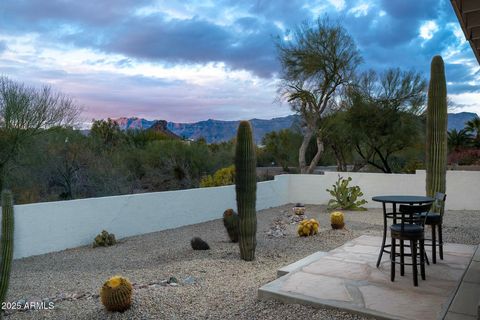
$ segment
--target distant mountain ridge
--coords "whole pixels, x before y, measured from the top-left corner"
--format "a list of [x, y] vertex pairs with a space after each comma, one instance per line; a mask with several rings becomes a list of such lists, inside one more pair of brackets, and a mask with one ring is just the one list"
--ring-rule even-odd
[[478, 116], [476, 113], [468, 112], [462, 112], [458, 113], [449, 113], [448, 116], [448, 130], [457, 129], [455, 130], [460, 130], [464, 128], [466, 122]]
[[[228, 141], [235, 137], [239, 121], [228, 121], [209, 119], [208, 120], [191, 123], [184, 123], [166, 122], [166, 129], [183, 138], [196, 140], [202, 137], [206, 139], [207, 143], [212, 143]], [[280, 117], [267, 120], [263, 119], [253, 119], [249, 120], [253, 128], [255, 142], [259, 144], [267, 132], [278, 131], [289, 128], [297, 121], [298, 115], [290, 115], [285, 117]], [[159, 120], [150, 120], [134, 117], [130, 118], [122, 117], [123, 118], [114, 119], [119, 125], [122, 130], [133, 129], [139, 130], [148, 129]], [[458, 113], [448, 113], [448, 130], [456, 129], [459, 130], [463, 129], [466, 122], [478, 115], [476, 113], [468, 112], [462, 112]]]
[[[178, 136], [183, 138], [196, 140], [203, 137], [209, 143], [214, 143], [228, 141], [235, 137], [237, 128], [240, 121], [228, 121], [210, 119], [192, 123], [183, 123], [167, 122], [166, 128]], [[299, 117], [295, 115], [290, 116], [275, 118], [267, 120], [261, 119], [253, 119], [249, 120], [252, 125], [254, 134], [254, 139], [257, 144], [261, 142], [266, 133], [273, 131], [278, 131], [292, 127], [293, 123]], [[123, 118], [114, 119], [119, 125], [122, 130], [126, 130], [130, 129], [137, 130], [148, 129], [158, 120], [149, 120], [134, 117], [130, 118], [121, 117]]]

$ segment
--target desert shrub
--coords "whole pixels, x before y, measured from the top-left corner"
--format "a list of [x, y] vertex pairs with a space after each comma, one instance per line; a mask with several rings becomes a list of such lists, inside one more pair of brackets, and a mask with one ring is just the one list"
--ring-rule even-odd
[[208, 175], [202, 178], [200, 182], [200, 187], [211, 187], [218, 186], [231, 185], [235, 183], [235, 168], [233, 165], [228, 167], [217, 170], [213, 175]]
[[365, 199], [357, 200], [358, 198], [363, 196], [359, 186], [355, 186], [349, 187], [348, 185], [351, 180], [351, 176], [345, 179], [339, 175], [337, 182], [333, 185], [333, 189], [325, 189], [335, 198], [328, 201], [328, 205], [329, 209], [357, 210], [365, 210], [367, 209], [361, 206], [367, 202]]
[[450, 164], [467, 165], [471, 165], [480, 164], [480, 149], [464, 149], [462, 150], [454, 151], [448, 155], [448, 163]]
[[106, 247], [107, 246], [111, 246], [115, 244], [116, 244], [116, 242], [115, 235], [112, 233], [108, 233], [107, 231], [103, 230], [100, 234], [96, 236], [93, 243], [93, 247], [97, 247], [102, 246]]

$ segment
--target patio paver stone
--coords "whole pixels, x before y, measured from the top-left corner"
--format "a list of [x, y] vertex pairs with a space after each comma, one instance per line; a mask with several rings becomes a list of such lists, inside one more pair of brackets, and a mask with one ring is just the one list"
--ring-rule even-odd
[[[413, 286], [411, 267], [407, 266], [403, 277], [398, 272], [394, 283], [390, 281], [390, 264], [388, 254], [384, 255], [379, 269], [375, 266], [382, 238], [364, 235], [352, 240], [329, 252], [311, 256], [296, 264], [296, 268], [287, 269], [289, 273], [261, 287], [258, 292], [259, 299], [276, 299], [284, 302], [336, 308], [386, 319], [440, 319], [444, 317], [447, 309], [450, 305], [458, 285], [477, 248], [471, 245], [453, 244], [444, 244], [444, 260], [437, 260], [437, 264], [426, 266], [426, 281], [420, 280], [418, 288]], [[454, 300], [448, 318], [455, 319], [464, 315], [456, 313]], [[431, 256], [428, 246], [427, 253]]]

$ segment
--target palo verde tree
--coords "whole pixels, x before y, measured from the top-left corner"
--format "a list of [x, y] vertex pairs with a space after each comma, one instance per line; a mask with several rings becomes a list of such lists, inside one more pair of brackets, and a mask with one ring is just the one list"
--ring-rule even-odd
[[21, 83], [10, 80], [6, 77], [2, 76], [0, 79], [0, 189], [4, 188], [5, 176], [5, 170], [10, 163], [15, 160], [21, 149], [29, 139], [43, 132], [49, 127], [60, 126], [73, 125], [78, 115], [80, 110], [70, 98], [61, 93], [54, 92], [50, 87], [45, 86], [40, 89], [26, 86]]
[[425, 96], [426, 83], [420, 74], [413, 71], [402, 71], [398, 69], [390, 69], [379, 75], [373, 71], [366, 72], [361, 75], [355, 86], [349, 88], [346, 99], [343, 103], [347, 110], [347, 120], [353, 147], [364, 162], [386, 173], [391, 173], [395, 171], [393, 159], [399, 152], [414, 145], [420, 134], [421, 122], [420, 115], [423, 111]]
[[[281, 84], [279, 91], [282, 99], [288, 101], [292, 109], [301, 116], [302, 122], [303, 140], [299, 150], [299, 165], [301, 173], [312, 173], [321, 157], [324, 150], [324, 144], [321, 123], [322, 116], [334, 106], [334, 100], [340, 89], [352, 79], [356, 68], [362, 61], [358, 50], [352, 38], [339, 23], [334, 23], [325, 17], [314, 24], [302, 23], [288, 40], [278, 41], [277, 46], [279, 59], [282, 65]], [[306, 163], [306, 154], [309, 143], [315, 136], [317, 149], [316, 153], [309, 164]]]

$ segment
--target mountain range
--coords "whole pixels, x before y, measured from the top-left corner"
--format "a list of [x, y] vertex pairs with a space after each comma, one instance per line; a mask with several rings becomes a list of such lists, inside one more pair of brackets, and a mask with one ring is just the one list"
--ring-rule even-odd
[[[196, 140], [203, 137], [209, 143], [214, 143], [228, 141], [235, 137], [239, 121], [228, 121], [210, 119], [193, 123], [184, 123], [166, 122], [166, 129], [172, 132], [176, 135], [183, 138]], [[260, 144], [265, 134], [274, 131], [279, 131], [283, 129], [290, 128], [298, 117], [294, 115], [284, 117], [274, 118], [269, 120], [259, 119], [253, 119], [249, 120], [253, 128], [254, 139], [257, 144]], [[126, 130], [130, 129], [137, 130], [148, 129], [158, 122], [164, 120], [149, 120], [134, 117], [130, 118], [121, 117], [123, 118], [114, 119], [122, 130]]]
[[[239, 121], [227, 121], [210, 119], [193, 123], [183, 123], [167, 122], [163, 120], [149, 120], [135, 117], [130, 118], [122, 117], [123, 118], [114, 119], [119, 125], [122, 130], [132, 129], [137, 130], [148, 129], [154, 125], [159, 126], [159, 122], [161, 121], [161, 127], [170, 131], [176, 135], [183, 138], [196, 140], [202, 137], [206, 139], [207, 143], [213, 143], [231, 140], [235, 136]], [[255, 143], [260, 144], [265, 134], [272, 131], [277, 131], [291, 127], [299, 117], [296, 115], [288, 115], [290, 116], [274, 118], [269, 120], [259, 119], [250, 119], [253, 128]], [[477, 114], [469, 112], [462, 112], [458, 113], [448, 113], [448, 130], [455, 129], [460, 130], [464, 128], [464, 123], [477, 116]]]

